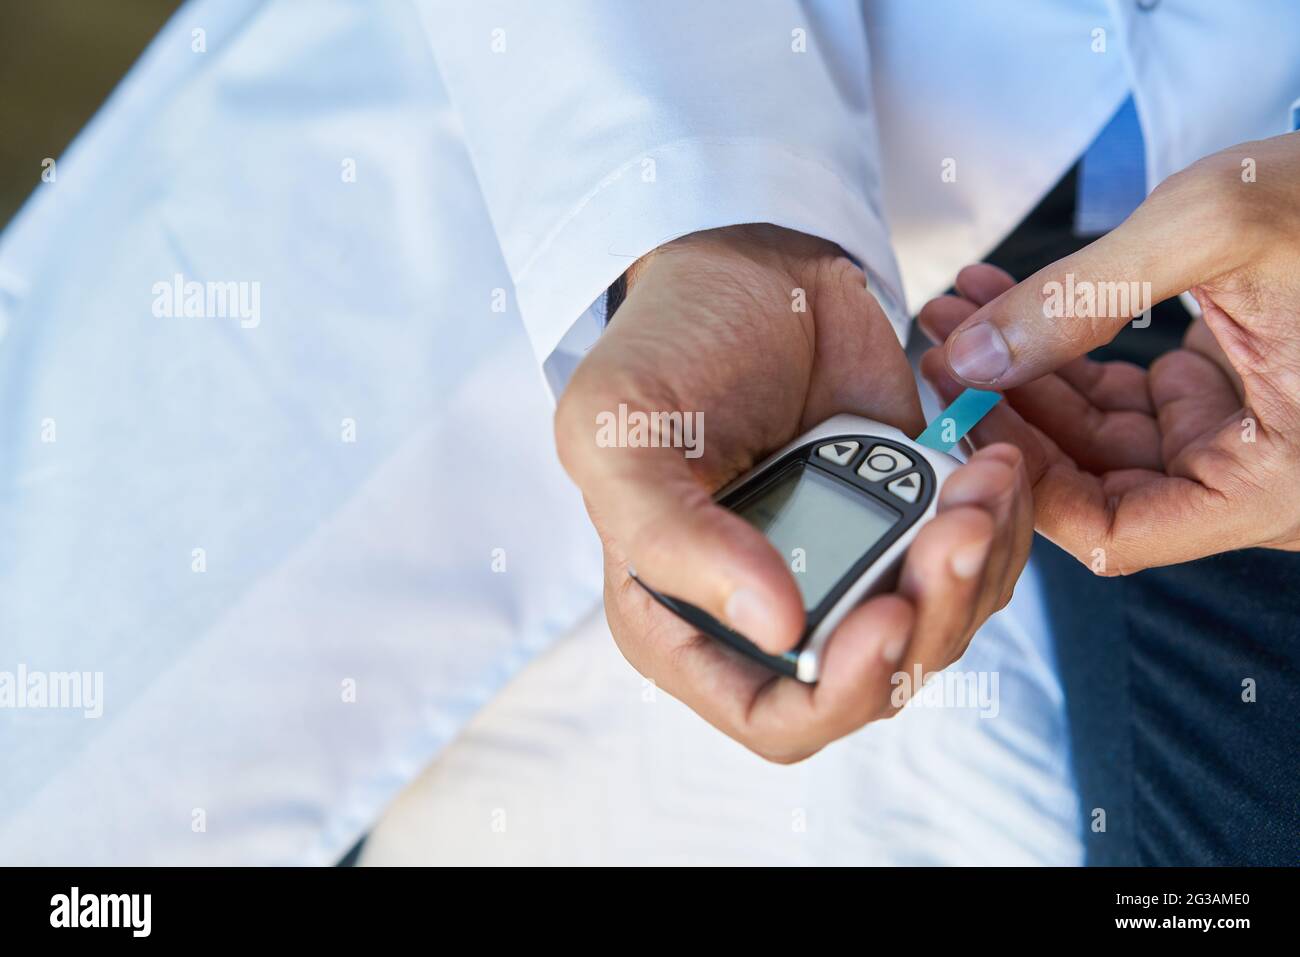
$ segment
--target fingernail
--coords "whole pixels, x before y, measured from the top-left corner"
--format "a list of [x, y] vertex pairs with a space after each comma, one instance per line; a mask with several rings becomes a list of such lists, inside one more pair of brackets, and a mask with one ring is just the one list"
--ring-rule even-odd
[[772, 611], [761, 595], [754, 591], [746, 588], [739, 588], [731, 593], [726, 602], [724, 610], [728, 625], [743, 636], [761, 645], [770, 645], [770, 631], [773, 619]]
[[1008, 371], [1011, 364], [1011, 355], [1005, 340], [997, 328], [987, 322], [980, 322], [959, 331], [948, 345], [947, 354], [949, 365], [958, 376], [972, 382], [991, 384]]
[[950, 566], [954, 575], [960, 579], [969, 579], [975, 576], [983, 566], [991, 541], [987, 540], [963, 546], [954, 551], [950, 558]]
[[882, 645], [881, 651], [881, 655], [884, 660], [891, 664], [897, 664], [902, 658], [907, 646], [907, 640], [906, 636], [897, 636], [889, 639]]

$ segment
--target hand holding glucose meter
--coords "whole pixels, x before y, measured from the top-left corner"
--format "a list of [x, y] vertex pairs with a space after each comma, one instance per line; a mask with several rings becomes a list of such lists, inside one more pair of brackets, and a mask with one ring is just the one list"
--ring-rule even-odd
[[[657, 591], [637, 579], [657, 601], [695, 627], [781, 673], [809, 683], [817, 681], [825, 645], [842, 619], [865, 598], [893, 587], [902, 558], [923, 524], [935, 515], [939, 488], [962, 463], [938, 448], [951, 448], [973, 422], [956, 432], [955, 419], [941, 417], [915, 441], [896, 428], [853, 415], [837, 415], [804, 434], [722, 489], [714, 499], [760, 530], [790, 565], [804, 601], [806, 624], [798, 646], [783, 655], [770, 655], [699, 608]], [[975, 399], [990, 409], [997, 400], [997, 393], [978, 393], [993, 399]]]

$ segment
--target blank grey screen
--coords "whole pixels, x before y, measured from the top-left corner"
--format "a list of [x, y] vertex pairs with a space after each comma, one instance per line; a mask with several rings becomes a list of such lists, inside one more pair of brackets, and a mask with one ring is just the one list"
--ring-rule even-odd
[[[793, 568], [807, 611], [815, 608], [844, 574], [892, 528], [900, 517], [864, 493], [859, 493], [817, 469], [799, 465], [738, 509], [739, 515], [762, 532]], [[805, 567], [801, 573], [798, 569], [796, 549], [801, 549]]]

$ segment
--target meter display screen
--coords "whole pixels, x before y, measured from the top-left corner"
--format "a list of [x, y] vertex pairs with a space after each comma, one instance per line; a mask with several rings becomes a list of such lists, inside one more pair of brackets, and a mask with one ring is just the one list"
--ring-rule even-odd
[[882, 504], [816, 468], [802, 465], [792, 468], [735, 511], [764, 534], [791, 567], [808, 611], [815, 610], [842, 577], [894, 527], [900, 516]]

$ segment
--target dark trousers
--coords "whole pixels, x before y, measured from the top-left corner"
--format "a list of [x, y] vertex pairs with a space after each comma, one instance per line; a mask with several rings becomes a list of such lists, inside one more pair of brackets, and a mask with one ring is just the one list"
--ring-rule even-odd
[[[1119, 578], [1102, 578], [1040, 537], [1035, 540], [1034, 557], [1040, 570], [1066, 698], [1088, 864], [1107, 865], [1300, 864], [1300, 555], [1253, 548]], [[1073, 171], [989, 258], [1020, 279], [1086, 243], [1072, 234], [1075, 179]], [[1177, 345], [1190, 318], [1176, 301], [1156, 307], [1151, 329], [1128, 329], [1093, 357], [1148, 363], [1157, 355]]]

